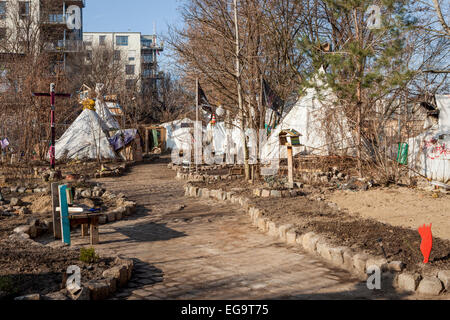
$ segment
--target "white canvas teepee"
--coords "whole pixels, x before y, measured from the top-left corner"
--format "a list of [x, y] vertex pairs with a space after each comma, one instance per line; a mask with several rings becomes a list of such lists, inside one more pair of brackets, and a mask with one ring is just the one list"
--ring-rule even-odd
[[85, 109], [66, 131], [56, 143], [55, 147], [56, 159], [60, 159], [65, 157], [69, 159], [96, 159], [99, 157], [102, 159], [112, 159], [117, 158], [111, 147], [105, 132], [108, 129], [99, 116], [95, 111], [89, 109]]
[[[336, 98], [331, 89], [325, 88], [319, 92], [314, 88], [308, 88], [305, 96], [301, 97], [281, 122], [271, 133], [267, 141], [263, 146], [261, 152], [262, 159], [270, 159], [287, 158], [287, 153], [286, 148], [279, 145], [279, 133], [285, 129], [293, 129], [297, 131], [301, 134], [300, 141], [304, 147], [297, 147], [293, 149], [295, 154], [299, 153], [315, 155], [345, 154], [350, 155], [354, 154], [353, 141], [351, 132], [344, 115], [334, 104]], [[319, 88], [324, 86], [320, 79], [315, 79], [315, 87]], [[318, 72], [325, 72], [321, 70]]]
[[103, 100], [99, 99], [96, 100], [95, 109], [96, 111], [109, 131], [111, 131], [120, 130], [120, 126], [119, 124], [109, 109], [107, 105]]

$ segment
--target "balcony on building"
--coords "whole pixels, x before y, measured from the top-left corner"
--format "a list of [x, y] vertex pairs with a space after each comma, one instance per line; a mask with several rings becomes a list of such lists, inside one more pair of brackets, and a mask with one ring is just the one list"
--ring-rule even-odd
[[46, 41], [44, 44], [44, 50], [48, 51], [49, 52], [80, 52], [83, 50], [84, 44], [83, 46], [83, 41], [79, 40], [55, 40], [51, 41]]

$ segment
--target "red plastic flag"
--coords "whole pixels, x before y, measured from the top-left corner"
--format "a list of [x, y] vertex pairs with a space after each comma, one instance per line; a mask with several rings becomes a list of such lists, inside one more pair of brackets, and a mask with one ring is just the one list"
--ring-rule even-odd
[[419, 233], [422, 239], [421, 246], [420, 244], [420, 249], [424, 257], [424, 259], [423, 263], [425, 263], [425, 264], [429, 262], [429, 257], [431, 252], [432, 246], [432, 236], [431, 227], [432, 225], [431, 222], [429, 226], [424, 225], [418, 228]]

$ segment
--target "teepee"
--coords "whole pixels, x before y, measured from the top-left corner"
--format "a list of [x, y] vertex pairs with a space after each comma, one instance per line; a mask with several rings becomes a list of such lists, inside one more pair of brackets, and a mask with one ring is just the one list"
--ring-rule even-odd
[[104, 100], [100, 99], [96, 99], [95, 109], [96, 111], [109, 131], [115, 131], [120, 130], [120, 128], [119, 124], [112, 114]]
[[[97, 95], [96, 110], [87, 106], [56, 143], [55, 147], [56, 159], [66, 158], [71, 159], [114, 159], [116, 156], [112, 148], [108, 139], [109, 136], [108, 131], [114, 128], [120, 128], [110, 118], [114, 119], [105, 106], [102, 96], [103, 85], [98, 84], [96, 88]], [[96, 112], [100, 112], [105, 120]]]

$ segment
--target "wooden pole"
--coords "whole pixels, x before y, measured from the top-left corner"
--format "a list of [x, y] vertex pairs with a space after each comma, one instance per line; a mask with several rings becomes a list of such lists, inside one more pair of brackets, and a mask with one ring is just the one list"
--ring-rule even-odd
[[[196, 78], [196, 123], [198, 123], [199, 119], [199, 97], [198, 93], [199, 85], [199, 80], [200, 79]], [[197, 173], [198, 171], [198, 166], [197, 162], [195, 158], [196, 152], [196, 145], [194, 142], [194, 161], [196, 162], [195, 166], [196, 170]], [[194, 127], [194, 139], [195, 137], [195, 125]]]
[[60, 206], [59, 205], [58, 188], [58, 183], [51, 183], [52, 206], [53, 222], [53, 226], [54, 238], [57, 239], [61, 239], [61, 230], [60, 213], [55, 209]]
[[291, 188], [291, 190], [294, 186], [293, 173], [293, 151], [292, 146], [287, 146], [287, 150], [288, 168], [288, 180], [289, 188]]

